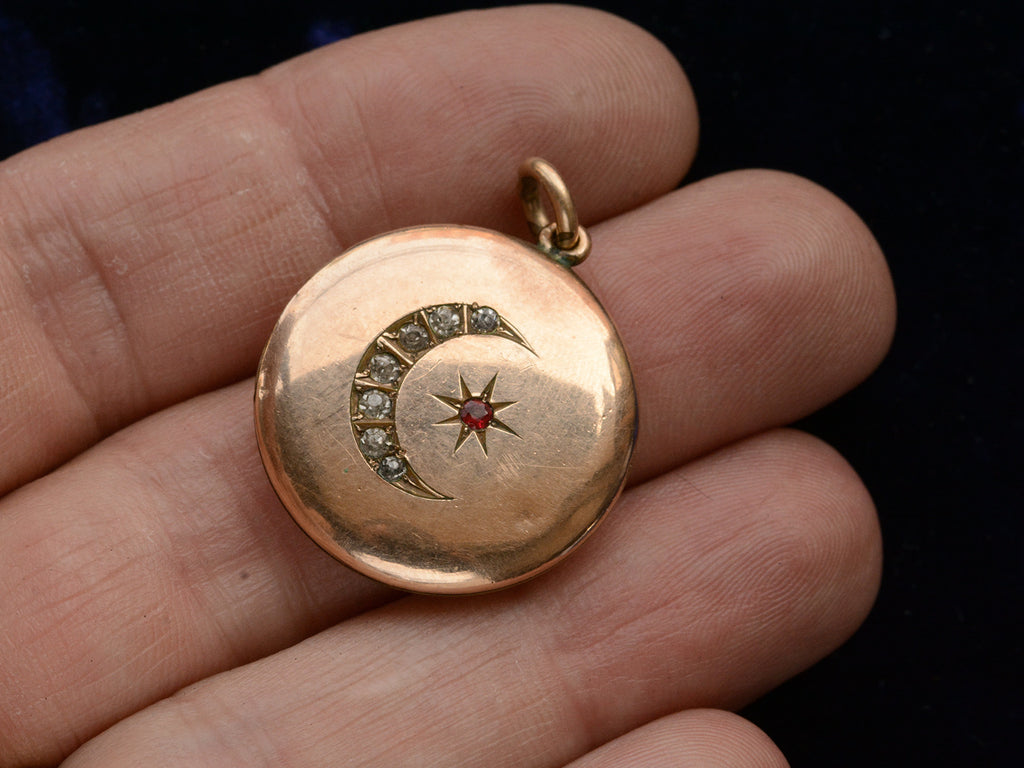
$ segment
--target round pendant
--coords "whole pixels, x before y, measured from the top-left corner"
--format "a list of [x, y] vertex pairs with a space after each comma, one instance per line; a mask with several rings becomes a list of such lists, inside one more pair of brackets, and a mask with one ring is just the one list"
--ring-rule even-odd
[[[292, 517], [324, 550], [361, 573], [400, 589], [431, 593], [470, 593], [502, 588], [539, 574], [571, 551], [595, 528], [624, 485], [636, 429], [635, 391], [626, 355], [615, 329], [599, 303], [567, 265], [573, 253], [553, 243], [551, 224], [542, 249], [489, 230], [457, 226], [416, 227], [389, 233], [358, 244], [322, 269], [292, 298], [273, 331], [260, 362], [256, 386], [256, 429], [261, 454], [273, 487]], [[526, 185], [524, 200], [535, 204], [537, 188]], [[532, 217], [539, 230], [546, 221], [541, 208]]]

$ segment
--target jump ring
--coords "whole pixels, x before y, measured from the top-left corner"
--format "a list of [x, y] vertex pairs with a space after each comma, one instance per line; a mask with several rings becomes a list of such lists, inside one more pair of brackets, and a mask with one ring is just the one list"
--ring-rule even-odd
[[591, 249], [591, 239], [586, 230], [581, 226], [577, 226], [577, 241], [571, 248], [560, 248], [555, 244], [554, 239], [556, 232], [556, 225], [552, 223], [543, 228], [538, 235], [538, 239], [541, 249], [547, 252], [552, 258], [566, 266], [573, 267], [584, 261], [589, 256]]

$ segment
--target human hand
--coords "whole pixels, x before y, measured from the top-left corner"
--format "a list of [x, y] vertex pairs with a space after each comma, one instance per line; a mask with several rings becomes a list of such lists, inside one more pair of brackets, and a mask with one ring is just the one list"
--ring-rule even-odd
[[[694, 156], [697, 111], [679, 67], [654, 39], [617, 19], [577, 8], [521, 8], [438, 19], [365, 35], [176, 103], [68, 136], [6, 161], [0, 174], [0, 428], [5, 449], [0, 519], [0, 766], [54, 764], [72, 753], [68, 766], [409, 765], [503, 766], [774, 765], [784, 760], [756, 727], [720, 710], [740, 707], [830, 652], [857, 627], [872, 603], [879, 575], [880, 545], [871, 499], [842, 458], [812, 437], [775, 428], [813, 411], [866, 377], [887, 349], [895, 314], [888, 274], [872, 236], [841, 202], [807, 181], [761, 170], [727, 174], [672, 191]], [[613, 316], [633, 360], [642, 417], [630, 486], [601, 529], [571, 558], [534, 582], [493, 595], [445, 599], [398, 595], [347, 570], [317, 549], [287, 517], [266, 481], [253, 438], [251, 376], [259, 351], [284, 303], [314, 270], [359, 239], [403, 225], [446, 221], [524, 233], [512, 186], [517, 163], [532, 154], [548, 157], [565, 176], [594, 239], [594, 256], [578, 270]]]

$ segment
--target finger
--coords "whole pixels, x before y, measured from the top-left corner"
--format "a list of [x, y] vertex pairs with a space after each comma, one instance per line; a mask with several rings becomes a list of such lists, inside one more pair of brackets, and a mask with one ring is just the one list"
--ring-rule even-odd
[[55, 762], [102, 728], [194, 680], [272, 653], [351, 615], [389, 600], [393, 592], [340, 566], [301, 533], [281, 507], [269, 485], [257, 453], [251, 422], [252, 384], [247, 382], [171, 409], [116, 434], [58, 472], [8, 496], [0, 522], [4, 556], [0, 561], [0, 732], [0, 766]]
[[263, 764], [283, 754], [296, 764], [325, 764], [342, 754], [350, 765], [548, 766], [564, 764], [594, 747], [668, 712], [701, 706], [736, 708], [809, 665], [842, 641], [867, 614], [877, 587], [880, 563], [878, 530], [869, 498], [854, 474], [834, 452], [808, 436], [785, 431], [752, 438], [626, 493], [619, 513], [554, 578], [542, 577], [518, 590], [438, 605], [436, 599], [408, 598], [352, 619], [271, 657], [205, 680], [119, 723], [72, 756], [67, 766], [203, 765], [216, 767]]
[[[0, 565], [0, 595], [10, 616], [33, 613], [35, 623], [11, 630], [11, 652], [0, 658], [0, 667], [16, 679], [34, 727], [21, 729], [29, 743], [54, 731], [53, 722], [76, 722], [74, 733], [89, 733], [192, 681], [288, 645], [308, 633], [385, 598], [322, 556], [293, 528], [265, 483], [251, 431], [251, 389], [246, 387], [196, 401], [155, 417], [82, 458], [75, 468], [39, 482], [0, 508], [0, 538], [15, 555]], [[603, 271], [590, 270], [608, 304], [615, 302], [637, 371], [643, 430], [634, 469], [645, 477], [741, 432], [752, 432], [831, 399], [856, 381], [884, 343], [874, 311], [855, 312], [843, 304], [888, 307], [887, 283], [871, 268], [871, 239], [845, 246], [833, 221], [847, 210], [815, 186], [776, 174], [755, 174], [755, 183], [741, 183], [752, 199], [738, 198], [732, 191], [744, 175], [709, 181], [632, 214], [594, 231], [604, 250], [595, 266], [607, 265], [618, 292], [605, 290]], [[743, 231], [741, 241], [753, 243], [720, 275], [735, 228], [718, 241], [700, 230], [709, 209], [729, 208], [743, 217], [777, 197], [786, 200], [773, 218]], [[716, 286], [714, 290], [674, 289], [624, 277], [640, 252], [656, 259], [664, 275], [689, 277], [661, 282]], [[786, 247], [771, 234], [801, 230], [786, 218], [788, 210], [821, 223], [822, 232]], [[636, 316], [653, 289], [676, 310], [654, 314], [653, 333]], [[846, 381], [836, 374], [833, 345], [849, 353], [852, 372]], [[724, 294], [742, 310], [713, 315]], [[803, 297], [813, 297], [806, 311], [779, 311]], [[128, 616], [115, 636], [104, 630], [114, 615]], [[778, 280], [750, 280], [750, 270], [784, 275]], [[805, 346], [827, 362], [819, 367], [808, 363]], [[863, 268], [844, 264], [858, 255], [869, 263]], [[791, 262], [774, 268], [761, 254]], [[66, 679], [89, 681], [89, 686], [64, 687]], [[120, 690], [124, 678], [133, 680], [130, 696]], [[674, 345], [692, 352], [675, 360]], [[721, 187], [727, 192], [716, 206], [713, 193]], [[160, 631], [154, 634], [152, 616], [161, 617]], [[836, 279], [822, 265], [832, 266], [841, 273]], [[747, 343], [744, 328], [756, 338]], [[697, 250], [679, 248], [690, 241]]]
[[786, 768], [789, 764], [770, 739], [756, 726], [734, 714], [716, 710], [691, 710], [665, 717], [620, 737], [573, 762], [568, 768], [710, 768]]
[[628, 208], [674, 187], [692, 157], [696, 136], [694, 103], [679, 67], [659, 42], [615, 17], [578, 8], [539, 7], [462, 14], [368, 34], [296, 59], [256, 78], [225, 85], [173, 104], [56, 140], [3, 163], [0, 178], [0, 439], [9, 450], [0, 472], [0, 492], [31, 479], [127, 422], [176, 401], [248, 375], [282, 305], [310, 273], [355, 241], [400, 225], [452, 220], [524, 231], [512, 191], [517, 163], [531, 154], [545, 154], [571, 180], [578, 204], [592, 221]]
[[580, 268], [615, 320], [632, 358], [640, 401], [641, 422], [630, 481], [637, 482], [753, 431], [787, 424], [818, 409], [861, 381], [877, 366], [888, 349], [895, 325], [895, 300], [890, 276], [880, 249], [865, 225], [843, 202], [824, 189], [796, 176], [768, 171], [740, 171], [706, 179], [603, 225], [594, 234], [595, 256]]

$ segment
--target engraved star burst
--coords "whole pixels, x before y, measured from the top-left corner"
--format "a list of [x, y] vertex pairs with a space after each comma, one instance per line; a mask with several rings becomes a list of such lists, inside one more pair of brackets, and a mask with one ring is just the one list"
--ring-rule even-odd
[[475, 436], [483, 451], [487, 456], [486, 434], [488, 429], [493, 429], [519, 437], [515, 431], [496, 416], [497, 412], [512, 405], [518, 401], [493, 402], [491, 398], [496, 382], [497, 372], [479, 394], [473, 394], [461, 374], [459, 374], [461, 398], [453, 398], [440, 395], [431, 395], [436, 399], [456, 411], [455, 415], [436, 423], [436, 425], [457, 424], [462, 426], [456, 441], [453, 454], [464, 444], [471, 434]]

